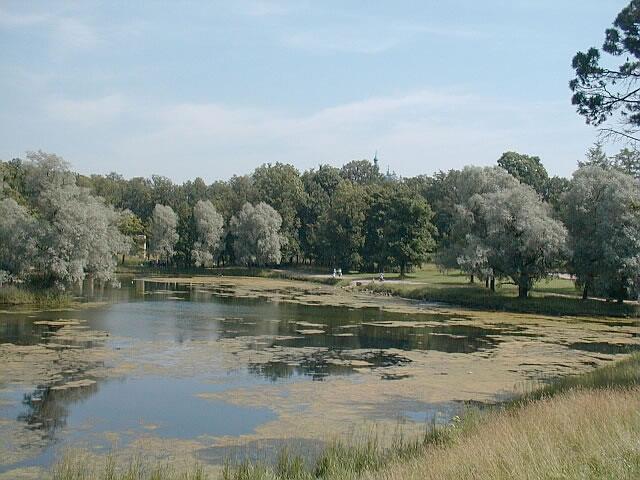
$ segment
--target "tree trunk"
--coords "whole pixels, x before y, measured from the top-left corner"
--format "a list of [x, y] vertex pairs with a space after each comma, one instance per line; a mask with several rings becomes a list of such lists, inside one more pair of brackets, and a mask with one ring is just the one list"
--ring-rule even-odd
[[470, 277], [470, 283], [473, 284], [475, 283], [475, 278], [473, 274], [471, 274]]
[[585, 284], [583, 288], [582, 297], [583, 301], [584, 300], [588, 299], [588, 283], [585, 282]]
[[526, 284], [520, 283], [518, 286], [518, 297], [523, 299], [528, 297], [528, 287]]
[[492, 292], [495, 292], [495, 277], [492, 276], [490, 282], [490, 288]]
[[489, 277], [486, 277], [485, 280], [485, 288], [489, 288]]
[[401, 267], [400, 278], [405, 278], [406, 267], [405, 263], [401, 263]]

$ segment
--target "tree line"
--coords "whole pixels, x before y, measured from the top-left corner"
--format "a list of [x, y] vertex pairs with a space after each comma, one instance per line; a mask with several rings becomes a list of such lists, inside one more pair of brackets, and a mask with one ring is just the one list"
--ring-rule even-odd
[[42, 152], [29, 152], [25, 158], [0, 163], [0, 281], [27, 279], [60, 285], [76, 282], [89, 275], [101, 281], [113, 281], [117, 256], [130, 251], [133, 237], [145, 235], [155, 261], [180, 267], [211, 267], [217, 265], [271, 266], [281, 264], [307, 264], [322, 267], [374, 272], [397, 271], [402, 275], [432, 258], [442, 269], [461, 269], [474, 281], [482, 281], [493, 290], [497, 281], [514, 283], [525, 298], [536, 282], [560, 271], [573, 274], [584, 296], [601, 295], [620, 300], [637, 297], [640, 274], [640, 153], [626, 149], [611, 158], [596, 143], [571, 179], [549, 176], [539, 157], [507, 152], [491, 167], [470, 167], [408, 178], [381, 174], [376, 161], [352, 161], [340, 168], [324, 165], [300, 173], [294, 166], [280, 163], [262, 165], [249, 174], [207, 184], [200, 178], [179, 185], [162, 176], [125, 178], [117, 174], [84, 176], [74, 173], [60, 157]]

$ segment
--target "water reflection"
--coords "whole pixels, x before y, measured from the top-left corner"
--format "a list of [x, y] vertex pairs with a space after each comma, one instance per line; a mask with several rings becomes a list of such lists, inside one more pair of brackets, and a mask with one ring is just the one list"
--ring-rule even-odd
[[98, 392], [98, 383], [91, 383], [85, 386], [67, 389], [56, 389], [49, 385], [39, 385], [33, 392], [24, 394], [22, 405], [27, 409], [17, 416], [17, 420], [24, 422], [29, 429], [38, 431], [44, 439], [55, 440], [57, 432], [66, 426], [72, 405], [85, 400]]
[[352, 353], [335, 350], [327, 350], [310, 353], [301, 353], [293, 352], [276, 360], [263, 363], [250, 363], [248, 367], [250, 373], [262, 376], [274, 382], [280, 379], [292, 377], [296, 375], [308, 376], [314, 380], [322, 380], [330, 375], [350, 375], [361, 369], [396, 366], [407, 364], [410, 360], [397, 354], [380, 351], [371, 351], [359, 353]]

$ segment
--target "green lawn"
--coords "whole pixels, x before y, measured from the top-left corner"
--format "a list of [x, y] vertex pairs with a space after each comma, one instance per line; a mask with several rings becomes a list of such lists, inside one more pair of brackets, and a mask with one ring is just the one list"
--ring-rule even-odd
[[[496, 292], [492, 292], [481, 282], [469, 283], [469, 277], [459, 272], [442, 273], [434, 265], [430, 264], [406, 276], [407, 283], [377, 282], [363, 285], [359, 288], [377, 293], [386, 293], [416, 300], [447, 303], [472, 308], [553, 315], [639, 316], [638, 302], [626, 302], [622, 304], [595, 299], [582, 300], [580, 294], [571, 280], [555, 278], [537, 283], [528, 299], [517, 298], [517, 286], [506, 283], [496, 285]], [[359, 279], [374, 279], [374, 274], [358, 274], [348, 274], [342, 283]], [[385, 280], [398, 280], [399, 274], [385, 275]]]

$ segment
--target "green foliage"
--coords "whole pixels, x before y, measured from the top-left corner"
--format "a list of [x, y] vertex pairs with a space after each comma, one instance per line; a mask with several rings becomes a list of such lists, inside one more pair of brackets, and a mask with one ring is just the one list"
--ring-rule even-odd
[[632, 176], [637, 179], [640, 179], [640, 152], [635, 149], [624, 148], [612, 158], [612, 163], [614, 168], [623, 173]]
[[261, 201], [273, 207], [279, 214], [282, 219], [282, 234], [285, 239], [282, 250], [284, 258], [289, 259], [301, 254], [299, 235], [300, 221], [299, 213], [305, 201], [305, 192], [299, 172], [293, 166], [280, 163], [273, 164], [267, 164], [257, 168], [252, 175], [254, 187]]
[[511, 151], [503, 153], [497, 164], [508, 172], [522, 183], [526, 184], [532, 187], [535, 191], [541, 195], [545, 194], [549, 178], [548, 174], [539, 157], [522, 154]]
[[[472, 209], [474, 200], [477, 196], [514, 187], [519, 184], [518, 180], [500, 167], [475, 167], [469, 166], [459, 170], [454, 170], [436, 175], [432, 194], [434, 207], [437, 213], [435, 217], [435, 224], [440, 234], [438, 252], [435, 258], [437, 264], [444, 268], [460, 268], [459, 257], [469, 254], [468, 236], [472, 233], [471, 228], [474, 224], [474, 213]], [[484, 267], [480, 270], [469, 270], [469, 274], [486, 275]]]
[[570, 234], [569, 246], [572, 252], [570, 264], [571, 271], [577, 276], [577, 283], [584, 288], [584, 299], [590, 294], [602, 295], [620, 300], [637, 296], [636, 282], [640, 274], [640, 191], [638, 183], [634, 178], [614, 170], [608, 170], [598, 167], [583, 167], [574, 174], [569, 191], [564, 196], [563, 218]]
[[362, 260], [361, 253], [365, 238], [364, 233], [365, 211], [367, 203], [366, 190], [357, 184], [353, 184], [349, 182], [341, 182], [337, 187], [331, 199], [328, 209], [322, 213], [319, 219], [320, 226], [318, 234], [320, 247], [329, 254], [332, 266], [345, 269], [358, 268]]
[[171, 207], [164, 205], [156, 204], [153, 212], [150, 231], [151, 237], [150, 245], [152, 253], [156, 255], [161, 259], [169, 263], [175, 251], [175, 246], [179, 239], [176, 229], [178, 225], [178, 217]]
[[230, 226], [234, 239], [233, 247], [236, 261], [241, 265], [250, 266], [259, 266], [279, 264], [281, 260], [281, 246], [287, 240], [280, 235], [282, 219], [277, 211], [266, 203], [262, 202], [254, 206], [247, 202], [238, 214], [231, 219]]
[[[6, 281], [31, 272], [56, 283], [75, 281], [90, 273], [102, 279], [113, 278], [113, 254], [127, 251], [127, 240], [112, 231], [113, 222], [126, 237], [149, 232], [151, 251], [165, 263], [189, 269], [192, 265], [211, 267], [215, 260], [223, 265], [294, 264], [309, 264], [318, 269], [331, 268], [406, 271], [420, 265], [433, 253], [440, 268], [460, 268], [480, 280], [509, 277], [527, 290], [534, 281], [560, 265], [546, 254], [533, 259], [521, 253], [537, 238], [532, 232], [542, 225], [552, 225], [550, 210], [531, 195], [499, 194], [519, 187], [520, 181], [533, 186], [541, 197], [548, 200], [557, 216], [562, 209], [569, 181], [558, 177], [549, 178], [538, 158], [507, 151], [498, 162], [504, 167], [472, 167], [394, 181], [381, 176], [376, 164], [365, 161], [350, 162], [341, 169], [324, 165], [301, 174], [290, 165], [278, 164], [259, 167], [253, 174], [207, 184], [200, 178], [178, 185], [164, 177], [126, 179], [115, 173], [82, 177], [71, 173], [63, 159], [42, 152], [29, 153], [26, 161], [0, 162], [2, 178], [2, 219], [0, 226], [0, 268]], [[279, 235], [264, 236], [270, 241], [254, 242], [253, 253], [246, 256], [238, 228], [231, 228], [247, 200], [253, 205], [263, 202], [276, 210], [282, 219]], [[589, 153], [588, 163], [637, 175], [639, 160], [636, 151], [625, 149], [610, 159], [597, 144]], [[525, 230], [512, 231], [497, 220], [515, 215], [532, 235], [524, 235]], [[634, 297], [636, 289], [631, 284], [632, 275], [625, 275], [625, 297]], [[528, 262], [525, 274], [516, 281], [514, 272], [522, 272], [522, 262]], [[76, 228], [83, 232], [79, 241], [69, 241]], [[93, 192], [106, 200], [107, 205], [78, 184], [88, 185]], [[522, 235], [532, 240], [528, 243], [509, 242]], [[155, 204], [165, 206], [156, 212]]]
[[332, 255], [323, 246], [320, 234], [322, 217], [329, 209], [338, 186], [344, 181], [340, 175], [340, 169], [327, 165], [321, 165], [317, 171], [313, 169], [304, 172], [302, 179], [306, 194], [306, 200], [300, 212], [302, 226], [300, 232], [301, 248], [307, 258], [312, 259], [317, 263], [324, 265], [331, 265], [333, 261]]
[[372, 163], [367, 160], [354, 160], [344, 165], [340, 171], [340, 175], [349, 182], [361, 185], [370, 185], [378, 183], [382, 181], [383, 177], [379, 170], [378, 165]]
[[193, 214], [197, 238], [193, 245], [192, 255], [193, 261], [196, 267], [201, 266], [209, 267], [213, 265], [214, 257], [218, 252], [224, 232], [223, 228], [224, 222], [222, 215], [218, 213], [213, 205], [209, 200], [205, 201], [199, 200], [194, 209]]
[[600, 142], [596, 142], [593, 146], [588, 149], [585, 160], [583, 161], [579, 161], [578, 164], [579, 168], [586, 167], [598, 167], [604, 169], [608, 169], [612, 167], [612, 163], [603, 148], [603, 144]]
[[483, 258], [494, 276], [499, 278], [510, 277], [519, 287], [519, 295], [525, 298], [536, 281], [559, 269], [566, 254], [566, 230], [562, 224], [551, 217], [548, 206], [541, 202], [536, 194], [530, 187], [521, 184], [513, 188], [476, 197], [474, 209], [474, 223], [471, 236], [467, 238], [470, 245], [479, 249]]
[[131, 237], [144, 234], [146, 230], [144, 225], [139, 217], [129, 210], [122, 212], [120, 221], [118, 227], [121, 233], [126, 236]]
[[59, 157], [39, 151], [27, 153], [27, 162], [14, 162], [9, 165], [13, 178], [24, 178], [13, 184], [21, 189], [15, 195], [23, 204], [18, 203], [12, 198], [6, 198], [0, 202], [0, 269], [14, 279], [37, 275], [47, 283], [53, 283], [63, 287], [68, 284], [80, 281], [88, 274], [100, 282], [115, 281], [115, 254], [127, 252], [131, 245], [118, 229], [121, 217], [111, 205], [105, 204], [103, 199], [92, 195], [88, 189], [76, 185], [76, 175], [68, 169], [68, 165]]
[[402, 185], [378, 189], [373, 192], [366, 218], [365, 262], [371, 265], [375, 263], [380, 271], [388, 268], [399, 267], [402, 276], [410, 266], [419, 266], [427, 260], [435, 245], [433, 238], [436, 229], [431, 222], [433, 214], [428, 204], [421, 195]]

